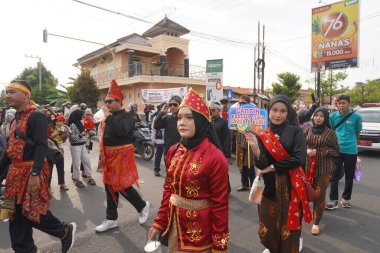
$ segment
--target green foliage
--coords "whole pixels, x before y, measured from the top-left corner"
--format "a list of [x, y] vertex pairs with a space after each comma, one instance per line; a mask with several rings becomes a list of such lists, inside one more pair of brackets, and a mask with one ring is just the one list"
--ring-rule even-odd
[[15, 79], [28, 81], [27, 82], [31, 85], [32, 89], [32, 94], [31, 99], [38, 104], [45, 104], [49, 103], [53, 106], [60, 106], [62, 103], [58, 100], [51, 100], [57, 97], [62, 96], [62, 101], [68, 100], [66, 95], [65, 97], [61, 91], [57, 89], [58, 81], [50, 71], [46, 69], [46, 68], [41, 62], [42, 84], [41, 91], [39, 88], [39, 64], [35, 67], [25, 68], [20, 75], [18, 75]]
[[[332, 96], [332, 97], [338, 94], [342, 94], [345, 93], [348, 88], [341, 85], [339, 87], [339, 83], [347, 78], [348, 75], [344, 72], [343, 71], [337, 72], [329, 72], [325, 71], [327, 72], [322, 72], [320, 73], [321, 83], [320, 82], [321, 91], [320, 100], [322, 104], [330, 103], [329, 102], [329, 97]], [[307, 81], [307, 83], [312, 84], [316, 86], [316, 79], [312, 79]]]
[[354, 105], [359, 105], [363, 103], [380, 103], [380, 79], [376, 79], [378, 80], [368, 80], [362, 85], [358, 85], [354, 88], [344, 93], [350, 96], [351, 103]]
[[300, 96], [299, 90], [300, 91], [302, 85], [299, 82], [300, 77], [295, 74], [287, 72], [283, 72], [285, 73], [280, 73], [276, 76], [278, 76], [279, 83], [273, 83], [272, 86], [272, 91], [273, 95], [283, 94], [284, 95], [288, 96], [292, 103], [293, 102]]
[[96, 85], [96, 81], [92, 78], [89, 72], [85, 71], [86, 72], [83, 72], [79, 75], [77, 77], [74, 81], [72, 86], [67, 88], [67, 92], [69, 97], [72, 102], [77, 103], [82, 103], [82, 102], [86, 103], [88, 107], [94, 109], [96, 108], [100, 93]]

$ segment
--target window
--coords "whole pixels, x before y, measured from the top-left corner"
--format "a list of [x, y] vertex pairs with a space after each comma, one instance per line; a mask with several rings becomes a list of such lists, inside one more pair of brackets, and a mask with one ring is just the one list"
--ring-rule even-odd
[[108, 77], [109, 79], [113, 79], [114, 75], [114, 66], [113, 59], [109, 59], [107, 62], [107, 71]]
[[97, 75], [97, 64], [94, 64], [91, 71], [91, 76], [94, 77]]

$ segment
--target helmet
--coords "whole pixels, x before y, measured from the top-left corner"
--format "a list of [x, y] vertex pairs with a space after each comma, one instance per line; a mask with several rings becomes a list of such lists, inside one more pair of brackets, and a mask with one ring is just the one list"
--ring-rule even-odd
[[81, 103], [80, 106], [81, 110], [85, 110], [87, 107], [88, 106], [84, 103]]
[[134, 102], [133, 102], [131, 103], [130, 103], [128, 107], [130, 111], [131, 111], [133, 107], [136, 107], [137, 109], [138, 105], [138, 104]]

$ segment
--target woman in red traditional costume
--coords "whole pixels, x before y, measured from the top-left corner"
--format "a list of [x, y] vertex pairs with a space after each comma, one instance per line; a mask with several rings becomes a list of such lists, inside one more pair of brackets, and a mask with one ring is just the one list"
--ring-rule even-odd
[[307, 129], [305, 133], [307, 145], [307, 152], [308, 160], [306, 168], [308, 169], [307, 174], [307, 178], [308, 182], [314, 185], [316, 189], [317, 197], [313, 204], [313, 226], [310, 232], [314, 235], [318, 235], [320, 233], [319, 224], [325, 208], [325, 196], [326, 192], [334, 166], [334, 157], [339, 156], [339, 147], [337, 138], [334, 130], [331, 129], [329, 118], [329, 114], [326, 108], [321, 107], [315, 110], [312, 120], [313, 127]]
[[267, 249], [263, 252], [278, 253], [298, 253], [302, 247], [302, 242], [300, 243], [302, 216], [308, 224], [311, 220], [311, 214], [306, 194], [305, 182], [301, 180], [305, 175], [302, 169], [306, 159], [306, 142], [302, 130], [298, 125], [296, 119], [296, 112], [292, 109], [290, 100], [287, 96], [281, 95], [277, 95], [271, 99], [269, 107], [269, 129], [257, 132], [257, 137], [251, 134], [247, 134], [247, 139], [256, 158], [256, 165], [259, 169], [257, 174], [263, 176], [265, 184], [262, 200], [258, 208], [259, 216], [259, 235], [262, 243]]
[[223, 154], [216, 134], [211, 122], [209, 109], [199, 94], [194, 91], [190, 90], [186, 95], [179, 108], [177, 125], [181, 138], [180, 143], [174, 145], [170, 148], [166, 158], [167, 175], [160, 209], [152, 227], [149, 231], [148, 237], [153, 240], [159, 232], [163, 238], [168, 237], [169, 252], [227, 252], [227, 246], [229, 238], [228, 223], [228, 166], [227, 161]]

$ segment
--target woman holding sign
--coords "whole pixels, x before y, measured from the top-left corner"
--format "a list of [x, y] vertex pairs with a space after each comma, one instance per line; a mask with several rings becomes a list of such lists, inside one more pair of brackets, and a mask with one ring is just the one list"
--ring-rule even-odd
[[278, 253], [285, 252], [298, 253], [302, 247], [300, 243], [302, 217], [304, 217], [306, 224], [310, 222], [312, 217], [306, 195], [305, 183], [301, 180], [305, 175], [301, 167], [305, 163], [306, 155], [306, 144], [302, 129], [298, 125], [296, 119], [296, 113], [292, 107], [289, 98], [283, 95], [277, 95], [270, 100], [269, 109], [269, 129], [256, 132], [256, 136], [250, 133], [245, 134], [255, 157], [256, 165], [259, 169], [257, 174], [263, 176], [265, 184], [262, 200], [258, 208], [259, 216], [259, 235], [262, 243], [267, 249], [263, 252]]
[[316, 110], [312, 118], [312, 127], [306, 130], [305, 134], [307, 143], [307, 150], [308, 162], [306, 168], [308, 168], [307, 177], [308, 182], [315, 186], [317, 194], [317, 198], [313, 204], [313, 226], [310, 232], [314, 235], [320, 234], [319, 223], [325, 208], [325, 196], [327, 187], [330, 181], [330, 176], [333, 170], [334, 162], [334, 157], [339, 156], [339, 147], [337, 138], [334, 130], [331, 129], [329, 118], [329, 114], [326, 108], [321, 107]]
[[[211, 122], [209, 109], [199, 94], [190, 90], [185, 96], [178, 110], [178, 116], [177, 127], [181, 137], [180, 143], [172, 146], [169, 150], [166, 159], [167, 176], [164, 187], [163, 197], [160, 208], [148, 235], [149, 239], [154, 240], [159, 232], [163, 238], [168, 238], [169, 253], [180, 252], [227, 252], [227, 246], [229, 238], [228, 225], [228, 167], [227, 160], [222, 153], [218, 138]], [[165, 244], [166, 240], [162, 238], [161, 242]]]

